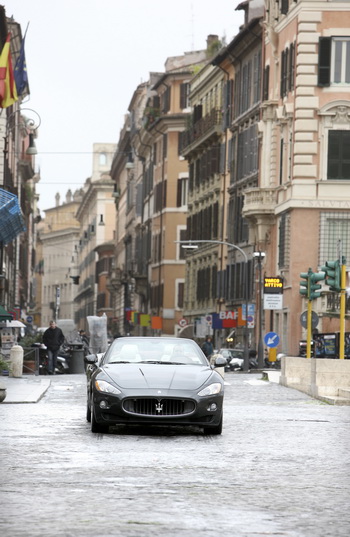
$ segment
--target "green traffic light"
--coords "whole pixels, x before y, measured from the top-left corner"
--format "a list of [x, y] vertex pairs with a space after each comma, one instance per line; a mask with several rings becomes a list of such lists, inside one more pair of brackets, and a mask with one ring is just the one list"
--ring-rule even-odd
[[309, 272], [302, 272], [299, 277], [304, 279], [304, 282], [302, 279], [300, 282], [300, 287], [299, 292], [301, 296], [304, 296], [309, 299], [309, 276]]
[[334, 261], [326, 261], [326, 265], [321, 268], [326, 274], [326, 278], [325, 276], [326, 283], [330, 288], [330, 290], [337, 292], [341, 292], [341, 286], [340, 282], [341, 276], [341, 269], [339, 260]]
[[325, 276], [325, 272], [314, 273], [310, 267], [308, 272], [300, 273], [300, 277], [305, 279], [304, 281], [300, 281], [300, 287], [299, 291], [300, 295], [308, 298], [308, 300], [312, 300], [321, 297], [321, 291], [322, 285], [318, 284], [319, 281], [324, 280]]

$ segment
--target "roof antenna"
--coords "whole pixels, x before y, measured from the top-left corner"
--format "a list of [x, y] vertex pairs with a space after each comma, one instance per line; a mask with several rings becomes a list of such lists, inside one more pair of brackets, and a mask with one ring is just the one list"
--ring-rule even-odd
[[193, 3], [191, 3], [191, 36], [192, 40], [191, 45], [191, 51], [194, 51], [194, 14]]

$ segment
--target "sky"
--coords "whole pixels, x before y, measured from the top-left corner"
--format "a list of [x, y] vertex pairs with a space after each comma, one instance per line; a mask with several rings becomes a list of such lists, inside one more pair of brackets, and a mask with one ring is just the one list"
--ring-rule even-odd
[[92, 175], [92, 152], [94, 143], [117, 143], [133, 93], [140, 83], [148, 80], [150, 72], [164, 72], [167, 57], [182, 55], [186, 51], [206, 49], [206, 37], [211, 34], [226, 38], [228, 44], [237, 33], [243, 21], [243, 12], [234, 10], [240, 4], [240, 0], [132, 0], [7, 0], [3, 0], [7, 17], [13, 17], [21, 26], [23, 36], [29, 22], [25, 45], [26, 59], [31, 96], [23, 102], [22, 108], [29, 108], [38, 113], [41, 121], [36, 142], [38, 153], [35, 161], [36, 171], [40, 171], [41, 179], [37, 186], [40, 211], [56, 206], [55, 196], [58, 191], [64, 201], [68, 188], [74, 191], [82, 186], [87, 178]]

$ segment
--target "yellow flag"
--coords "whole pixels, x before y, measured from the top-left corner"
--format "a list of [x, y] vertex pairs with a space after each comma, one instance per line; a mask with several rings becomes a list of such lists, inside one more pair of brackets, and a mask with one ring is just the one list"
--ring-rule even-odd
[[6, 108], [14, 104], [18, 99], [18, 97], [15, 83], [10, 50], [10, 42], [11, 34], [9, 33], [1, 53], [0, 58], [0, 108]]

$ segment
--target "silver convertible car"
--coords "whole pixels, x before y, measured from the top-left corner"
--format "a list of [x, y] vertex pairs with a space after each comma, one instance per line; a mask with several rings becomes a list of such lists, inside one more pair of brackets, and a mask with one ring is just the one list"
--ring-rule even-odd
[[214, 369], [226, 365], [226, 359], [218, 357], [216, 363], [211, 365], [197, 344], [190, 339], [157, 337], [122, 337], [114, 340], [100, 361], [96, 355], [85, 356], [87, 378], [87, 419], [91, 424], [91, 431], [95, 433], [107, 433], [110, 426], [122, 424], [143, 426], [156, 425], [198, 426], [204, 428], [204, 434], [222, 434], [224, 383], [222, 376]]

